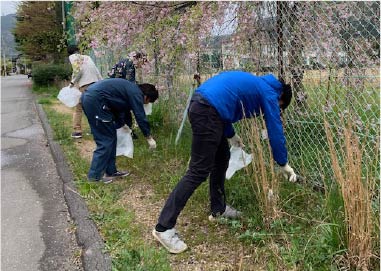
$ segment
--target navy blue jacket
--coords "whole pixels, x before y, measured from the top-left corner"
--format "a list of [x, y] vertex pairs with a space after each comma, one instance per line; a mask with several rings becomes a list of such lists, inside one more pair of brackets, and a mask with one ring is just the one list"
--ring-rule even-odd
[[201, 94], [218, 112], [221, 118], [225, 123], [225, 136], [229, 138], [235, 134], [232, 124], [246, 117], [247, 118], [258, 116], [263, 113], [265, 121], [274, 159], [280, 165], [284, 165], [288, 162], [286, 143], [280, 113], [279, 99], [282, 92], [282, 84], [273, 75], [255, 76], [250, 73], [239, 71], [225, 71], [209, 79], [197, 88], [195, 92]]
[[102, 103], [106, 106], [105, 109], [111, 111], [114, 117], [113, 119], [116, 123], [118, 129], [126, 123], [129, 125], [128, 120], [131, 111], [133, 112], [139, 127], [145, 137], [150, 136], [150, 127], [144, 111], [144, 94], [136, 84], [121, 78], [110, 78], [108, 79], [101, 80], [89, 86], [86, 91], [87, 95], [97, 95]]

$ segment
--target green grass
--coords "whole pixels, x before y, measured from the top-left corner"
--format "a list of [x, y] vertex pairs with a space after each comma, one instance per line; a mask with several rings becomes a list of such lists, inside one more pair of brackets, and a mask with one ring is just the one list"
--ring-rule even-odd
[[[326, 194], [313, 191], [309, 185], [294, 184], [284, 181], [280, 184], [279, 206], [283, 214], [271, 224], [269, 230], [264, 227], [257, 200], [250, 184], [250, 170], [241, 170], [225, 183], [228, 203], [244, 212], [244, 218], [240, 220], [222, 220], [218, 226], [208, 224], [207, 219], [209, 205], [208, 186], [207, 181], [197, 189], [188, 202], [179, 219], [180, 225], [185, 220], [192, 225], [193, 233], [188, 231], [181, 234], [190, 246], [207, 242], [218, 246], [221, 241], [219, 234], [222, 229], [227, 229], [227, 233], [223, 236], [224, 245], [242, 245], [248, 252], [254, 249], [259, 263], [268, 270], [340, 270], [334, 260], [339, 256], [345, 254], [345, 244], [342, 238], [343, 214], [342, 204], [336, 187], [332, 186], [329, 178], [318, 180], [326, 183], [329, 188]], [[156, 151], [150, 151], [142, 134], [137, 130], [139, 138], [134, 141], [134, 159], [117, 158], [117, 166], [121, 169], [128, 169], [134, 173], [135, 177], [129, 177], [124, 181], [108, 185], [89, 184], [86, 179], [89, 162], [82, 157], [70, 137], [71, 127], [71, 115], [60, 113], [50, 108], [55, 97], [50, 90], [47, 95], [43, 90], [41, 94], [46, 100], [43, 105], [55, 134], [55, 139], [61, 143], [67, 159], [73, 171], [78, 191], [86, 201], [92, 217], [105, 241], [105, 245], [112, 258], [113, 270], [171, 270], [169, 263], [171, 259], [176, 261], [189, 260], [190, 251], [170, 258], [165, 250], [154, 243], [147, 243], [144, 230], [132, 209], [120, 203], [121, 198], [137, 183], [146, 184], [152, 187], [154, 193], [150, 201], [165, 200], [186, 170], [190, 154], [190, 145], [191, 137], [189, 124], [185, 125], [183, 133], [178, 145], [174, 145], [178, 124], [174, 121], [167, 103], [161, 100], [154, 106], [153, 115], [149, 116], [152, 132], [158, 144]], [[300, 135], [299, 142], [290, 142], [290, 149], [295, 150], [302, 145], [299, 155], [292, 156], [293, 161], [307, 173], [320, 171], [320, 164], [329, 165], [329, 158], [324, 151], [326, 144], [323, 128], [316, 125], [295, 127]], [[208, 230], [208, 234], [194, 234], [200, 229]], [[379, 268], [375, 260], [373, 264], [375, 271]], [[84, 140], [91, 139], [91, 135], [85, 135]], [[85, 125], [85, 134], [89, 132], [89, 128]], [[305, 161], [315, 161], [313, 166]], [[287, 133], [296, 132], [288, 129]], [[380, 246], [377, 242], [375, 250]], [[207, 261], [217, 259], [203, 259]]]
[[[135, 220], [134, 213], [126, 211], [124, 207], [117, 204], [118, 200], [126, 189], [128, 189], [128, 183], [119, 182], [108, 186], [88, 183], [86, 176], [89, 166], [89, 162], [82, 158], [79, 153], [70, 137], [71, 127], [71, 116], [58, 113], [54, 110], [45, 107], [51, 126], [55, 133], [54, 139], [60, 142], [69, 163], [73, 171], [77, 188], [79, 192], [86, 201], [92, 218], [97, 225], [106, 242], [105, 247], [112, 257], [113, 270], [170, 270], [166, 252], [146, 245], [142, 238], [142, 233], [141, 229]], [[139, 157], [139, 152], [146, 152], [140, 149], [134, 154]], [[124, 167], [123, 162], [118, 165]], [[85, 138], [91, 138], [91, 136], [85, 136]], [[143, 163], [146, 161], [139, 161]]]

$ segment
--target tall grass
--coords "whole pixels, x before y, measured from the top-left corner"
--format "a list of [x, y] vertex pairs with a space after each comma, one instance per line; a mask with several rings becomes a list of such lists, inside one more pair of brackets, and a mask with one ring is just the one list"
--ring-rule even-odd
[[[337, 139], [336, 132], [331, 128], [325, 119], [325, 128], [335, 180], [339, 186], [344, 206], [344, 222], [346, 230], [345, 234], [349, 265], [359, 270], [369, 270], [370, 262], [372, 255], [373, 240], [372, 235], [374, 231], [374, 216], [372, 210], [372, 197], [374, 192], [375, 184], [374, 180], [367, 172], [363, 173], [362, 156], [364, 147], [360, 145], [358, 136], [354, 133], [352, 123], [350, 122], [343, 126], [342, 135], [342, 143], [339, 139], [339, 144], [334, 144]], [[340, 123], [344, 124], [343, 119]]]
[[258, 201], [260, 209], [263, 214], [263, 221], [265, 226], [269, 228], [272, 222], [279, 216], [279, 212], [277, 204], [279, 196], [279, 184], [278, 177], [275, 173], [269, 142], [268, 140], [263, 141], [261, 135], [262, 127], [264, 127], [264, 119], [260, 117], [257, 118], [245, 119], [242, 124], [243, 135], [253, 156], [251, 167], [251, 184]]
[[[274, 167], [268, 140], [263, 140], [260, 134], [265, 121], [259, 118], [248, 119], [236, 124], [235, 128], [242, 137], [248, 151], [253, 154], [252, 164], [245, 168], [247, 175], [242, 171], [237, 172], [230, 181], [226, 182], [229, 201], [244, 211], [245, 216], [241, 221], [234, 220], [227, 222], [230, 232], [223, 235], [223, 239], [235, 246], [237, 235], [242, 242], [242, 249], [249, 252], [254, 247], [253, 257], [241, 258], [243, 264], [240, 270], [350, 270], [341, 268], [344, 263], [351, 261], [352, 267], [365, 270], [380, 270], [374, 257], [366, 260], [368, 265], [359, 265], [359, 252], [349, 246], [349, 234], [354, 229], [349, 221], [365, 210], [358, 209], [349, 219], [344, 207], [348, 205], [343, 195], [343, 187], [336, 177], [332, 178], [334, 169], [346, 170], [348, 164], [342, 152], [335, 153], [340, 167], [334, 167], [329, 156], [330, 148], [326, 138], [323, 117], [320, 113], [308, 122], [301, 117], [299, 122], [288, 122], [285, 133], [288, 137], [288, 146], [295, 169], [310, 181], [312, 176], [321, 181], [325, 179], [326, 187], [334, 187], [326, 195], [315, 192], [306, 185], [282, 182]], [[166, 198], [186, 169], [189, 153], [191, 134], [189, 123], [187, 122], [179, 142], [175, 147], [174, 142], [184, 109], [189, 87], [179, 87], [182, 93], [173, 97], [162, 92], [149, 119], [153, 135], [158, 143], [158, 149], [153, 152], [148, 150], [143, 135], [134, 141], [135, 151], [133, 160], [118, 158], [118, 167], [130, 169], [134, 173], [121, 182], [116, 182], [110, 186], [99, 186], [85, 183], [89, 163], [83, 159], [78, 159], [81, 155], [70, 136], [71, 115], [63, 115], [53, 109], [49, 103], [44, 105], [55, 133], [55, 139], [60, 141], [71, 164], [74, 172], [78, 190], [87, 201], [91, 213], [106, 243], [106, 247], [113, 259], [113, 270], [171, 270], [171, 266], [176, 269], [176, 263], [195, 256], [186, 253], [179, 256], [169, 258], [165, 250], [153, 243], [147, 242], [145, 229], [138, 216], [130, 206], [121, 200], [134, 185], [140, 183], [150, 186], [154, 191], [149, 203], [155, 203]], [[183, 215], [195, 231], [204, 232], [205, 215], [208, 203], [208, 188], [206, 184], [195, 192], [184, 211]], [[373, 155], [373, 150], [367, 154], [374, 158], [369, 164], [364, 151], [362, 172], [363, 190], [357, 193], [355, 185], [351, 189], [352, 196], [361, 199], [366, 198], [363, 194], [372, 192], [374, 176], [364, 174], [364, 169], [372, 168], [374, 172], [379, 171], [379, 166], [369, 166], [377, 163], [379, 159]], [[192, 239], [192, 246], [204, 245], [204, 242], [220, 245], [221, 227], [208, 226], [207, 241], [204, 234], [197, 236], [187, 231], [184, 239]], [[367, 237], [358, 237], [368, 241], [367, 252], [362, 254], [372, 257], [372, 245], [374, 255], [378, 244], [371, 235], [379, 230], [379, 224], [373, 219], [374, 226], [366, 227]], [[337, 148], [346, 147], [339, 139], [335, 132], [331, 132], [333, 145]], [[209, 263], [216, 260], [207, 255], [196, 255], [203, 261]], [[334, 111], [330, 120], [337, 128], [339, 116]], [[378, 203], [373, 199], [373, 211], [380, 209]], [[366, 222], [358, 220], [355, 227], [361, 227]], [[226, 255], [232, 259], [235, 255], [231, 249]], [[92, 137], [85, 134], [82, 145]], [[351, 237], [352, 246], [356, 245], [357, 238]], [[256, 262], [263, 263], [263, 268], [256, 268]], [[47, 97], [56, 100], [56, 95], [43, 95]], [[342, 173], [346, 182], [346, 176], [353, 173]], [[357, 204], [364, 208], [365, 203]], [[343, 257], [343, 251], [349, 253]], [[370, 149], [369, 143], [362, 143], [366, 145]], [[356, 171], [360, 168], [356, 163]], [[217, 259], [222, 262], [227, 259]]]

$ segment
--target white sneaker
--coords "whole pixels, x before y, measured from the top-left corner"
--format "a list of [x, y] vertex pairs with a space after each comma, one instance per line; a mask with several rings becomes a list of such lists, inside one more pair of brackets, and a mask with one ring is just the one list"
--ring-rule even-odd
[[209, 221], [216, 221], [217, 218], [222, 217], [231, 219], [235, 219], [240, 217], [242, 216], [242, 212], [239, 211], [230, 206], [226, 205], [226, 209], [225, 209], [224, 213], [218, 216], [213, 216], [212, 213], [209, 217]]
[[186, 250], [187, 249], [187, 245], [178, 237], [178, 235], [177, 231], [173, 228], [163, 232], [159, 232], [154, 229], [153, 229], [152, 233], [155, 238], [171, 253], [177, 254], [182, 252]]

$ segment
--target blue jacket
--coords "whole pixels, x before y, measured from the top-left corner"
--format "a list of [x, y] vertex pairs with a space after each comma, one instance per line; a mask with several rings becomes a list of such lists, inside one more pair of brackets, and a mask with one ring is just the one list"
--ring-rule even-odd
[[225, 136], [229, 138], [235, 134], [232, 124], [246, 117], [247, 118], [258, 116], [263, 113], [265, 121], [274, 159], [281, 166], [285, 165], [288, 161], [286, 143], [280, 114], [279, 99], [282, 92], [282, 84], [271, 74], [263, 76], [255, 76], [249, 73], [241, 71], [227, 71], [219, 74], [209, 79], [197, 88], [195, 92], [201, 94], [218, 112], [221, 118], [225, 123]]
[[[99, 97], [99, 101], [105, 105], [107, 110], [112, 111], [113, 119], [116, 123], [116, 128], [119, 128], [125, 124], [131, 125], [129, 123], [131, 116], [130, 111], [133, 112], [138, 125], [145, 137], [150, 136], [150, 127], [144, 111], [144, 94], [136, 84], [124, 79], [118, 78], [109, 78], [97, 82], [89, 86], [86, 91], [86, 95], [90, 95]], [[106, 118], [107, 114], [105, 114]]]

